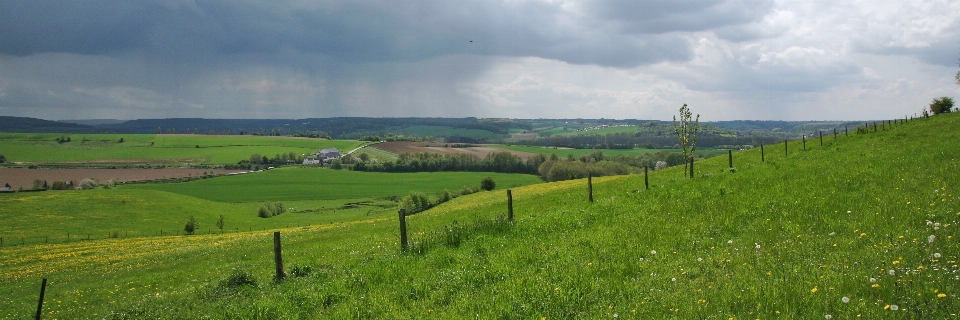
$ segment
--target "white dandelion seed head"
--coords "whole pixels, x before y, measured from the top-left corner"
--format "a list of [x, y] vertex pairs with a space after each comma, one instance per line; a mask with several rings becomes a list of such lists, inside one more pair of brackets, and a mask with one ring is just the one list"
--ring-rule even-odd
[[726, 243], [731, 244], [734, 242], [732, 240], [727, 240], [729, 241]]
[[891, 269], [889, 271], [888, 269], [888, 274], [892, 276], [895, 275], [895, 270]]
[[938, 260], [941, 256], [941, 254], [939, 253], [935, 253], [933, 254], [934, 258], [938, 258]]
[[847, 212], [848, 214], [852, 213], [852, 211], [848, 210]]
[[934, 223], [934, 227], [940, 227], [941, 225], [941, 223]]
[[870, 283], [876, 283], [877, 281], [877, 279], [872, 277], [869, 280]]
[[936, 236], [935, 235], [931, 235], [927, 237], [928, 243], [932, 243], [936, 238]]
[[644, 258], [640, 257], [642, 258], [639, 258], [639, 261], [642, 261], [640, 262], [644, 261]]
[[651, 253], [652, 254], [654, 255], [658, 252], [656, 250], [652, 250]]
[[619, 317], [617, 313], [614, 313], [613, 316], [613, 318], [618, 318]]
[[671, 278], [671, 281], [674, 282], [676, 281], [676, 278]]
[[926, 220], [926, 225], [929, 226], [930, 226], [934, 223], [933, 222], [928, 220], [927, 222]]
[[845, 296], [841, 298], [841, 301], [844, 303], [848, 303], [850, 302], [850, 298]]
[[[697, 260], [698, 262], [702, 262], [702, 258], [698, 257]], [[935, 254], [937, 255], [938, 258], [939, 256], [939, 254]]]
[[830, 319], [832, 319], [832, 315], [828, 314], [827, 313], [824, 317], [829, 320]]
[[893, 304], [891, 305], [890, 306], [890, 310], [897, 311], [899, 309], [898, 305]]
[[932, 229], [937, 230], [941, 229], [939, 228], [941, 227], [935, 227]]
[[759, 249], [762, 247], [760, 245], [755, 243], [755, 249]]
[[828, 234], [831, 236], [835, 236], [836, 234], [836, 232], [832, 232]]

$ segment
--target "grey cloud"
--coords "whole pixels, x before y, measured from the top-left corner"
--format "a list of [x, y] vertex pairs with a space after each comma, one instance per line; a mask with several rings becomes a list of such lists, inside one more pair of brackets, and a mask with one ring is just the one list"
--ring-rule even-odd
[[591, 9], [597, 13], [600, 18], [610, 19], [619, 25], [623, 30], [634, 33], [662, 33], [682, 31], [702, 31], [721, 27], [732, 26], [750, 23], [763, 18], [772, 8], [772, 2], [760, 0], [692, 0], [659, 1], [653, 0], [611, 0], [607, 1], [587, 2]]

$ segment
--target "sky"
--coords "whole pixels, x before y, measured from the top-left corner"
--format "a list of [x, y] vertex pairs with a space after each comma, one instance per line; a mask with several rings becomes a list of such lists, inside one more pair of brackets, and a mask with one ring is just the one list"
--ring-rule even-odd
[[960, 98], [960, 86], [955, 82], [960, 54], [960, 0], [905, 1], [621, 0], [558, 1], [536, 0], [406, 0], [402, 1], [252, 0], [210, 1], [168, 0], [0, 1], [0, 115], [32, 117], [51, 120], [181, 118], [282, 119], [337, 117], [426, 117], [671, 119], [684, 103], [704, 121], [739, 120], [866, 120], [899, 118], [920, 113], [937, 96]]

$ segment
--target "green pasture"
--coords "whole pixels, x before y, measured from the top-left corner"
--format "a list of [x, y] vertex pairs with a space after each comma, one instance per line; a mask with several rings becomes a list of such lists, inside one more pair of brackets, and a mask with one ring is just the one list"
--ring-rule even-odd
[[[663, 151], [672, 152], [683, 152], [679, 149], [576, 149], [548, 147], [536, 147], [512, 145], [489, 145], [510, 150], [548, 155], [552, 154], [556, 154], [560, 157], [565, 157], [571, 154], [575, 156], [585, 155], [598, 150], [602, 151], [605, 155], [609, 156], [624, 155], [635, 156]], [[722, 154], [727, 154], [726, 150], [703, 149], [695, 151], [695, 154], [705, 157], [710, 157]]]
[[120, 189], [154, 190], [176, 193], [213, 201], [230, 203], [275, 201], [312, 200], [357, 199], [407, 195], [411, 191], [419, 191], [431, 193], [439, 192], [445, 189], [458, 190], [465, 186], [479, 188], [481, 179], [489, 176], [493, 178], [499, 189], [539, 183], [543, 180], [534, 175], [474, 172], [437, 172], [401, 173], [362, 172], [316, 168], [290, 167], [239, 175], [223, 178], [199, 180], [184, 183], [168, 184], [134, 184], [121, 186]]
[[[960, 305], [956, 274], [960, 257], [960, 149], [953, 143], [960, 138], [960, 115], [949, 114], [898, 125], [879, 132], [825, 140], [825, 146], [790, 141], [789, 150], [767, 145], [763, 163], [758, 148], [734, 153], [734, 170], [729, 169], [726, 156], [696, 161], [694, 179], [681, 166], [649, 173], [650, 190], [644, 187], [644, 175], [593, 178], [594, 203], [588, 202], [585, 179], [512, 188], [515, 221], [504, 221], [505, 192], [483, 192], [462, 197], [407, 218], [410, 250], [399, 250], [397, 217], [386, 214], [373, 219], [317, 226], [282, 229], [284, 265], [290, 278], [274, 283], [273, 236], [268, 230], [212, 235], [103, 240], [0, 248], [0, 308], [5, 318], [28, 318], [36, 311], [36, 296], [41, 278], [49, 278], [44, 313], [46, 318], [283, 319], [347, 318], [486, 318], [789, 319], [937, 319], [954, 317]], [[242, 285], [228, 279], [253, 279]]]
[[[217, 164], [231, 164], [250, 158], [251, 153], [270, 157], [283, 153], [308, 154], [324, 148], [336, 148], [347, 151], [359, 146], [363, 142], [348, 140], [330, 140], [284, 137], [240, 136], [110, 134], [78, 134], [72, 135], [1, 133], [0, 138], [0, 149], [9, 161], [33, 164], [75, 162], [168, 163]], [[71, 138], [70, 142], [59, 143], [55, 140], [62, 136]]]

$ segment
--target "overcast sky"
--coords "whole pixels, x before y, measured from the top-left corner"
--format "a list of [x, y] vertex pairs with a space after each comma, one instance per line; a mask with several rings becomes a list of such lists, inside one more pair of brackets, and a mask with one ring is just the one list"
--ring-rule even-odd
[[0, 4], [0, 115], [52, 119], [125, 119], [187, 117], [222, 118], [395, 117], [466, 117], [670, 119], [684, 102], [705, 121], [745, 119], [772, 120], [836, 120], [889, 119], [917, 113], [937, 96], [960, 97], [960, 88], [954, 81], [960, 55], [960, 1], [832, 1], [692, 0], [492, 1], [451, 0], [419, 1], [234, 0], [228, 1], [151, 0], [82, 1], [2, 0]]

